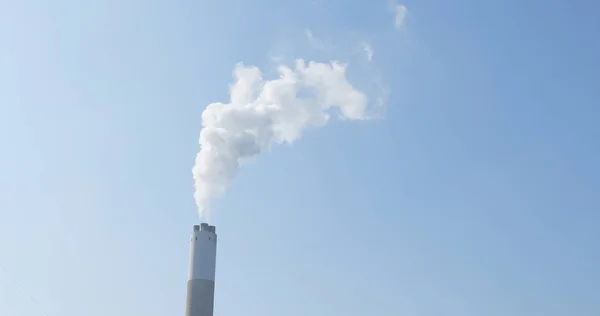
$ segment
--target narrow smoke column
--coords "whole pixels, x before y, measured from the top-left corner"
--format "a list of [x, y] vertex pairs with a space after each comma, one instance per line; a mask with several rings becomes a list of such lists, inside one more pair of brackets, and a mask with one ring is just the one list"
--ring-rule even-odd
[[189, 277], [187, 289], [186, 316], [213, 316], [215, 277], [217, 236], [215, 226], [211, 226], [206, 223], [200, 225], [195, 225], [191, 238]]

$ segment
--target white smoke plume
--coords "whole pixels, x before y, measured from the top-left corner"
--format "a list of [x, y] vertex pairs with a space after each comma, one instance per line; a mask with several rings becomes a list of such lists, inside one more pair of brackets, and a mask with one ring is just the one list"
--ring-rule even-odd
[[397, 4], [396, 6], [395, 4], [395, 14], [394, 25], [396, 29], [401, 29], [404, 24], [408, 11], [406, 7], [405, 6], [401, 4]]
[[278, 66], [279, 77], [273, 80], [265, 80], [257, 67], [238, 64], [233, 72], [235, 81], [230, 87], [230, 103], [213, 103], [207, 106], [202, 115], [202, 129], [200, 133], [200, 150], [196, 157], [195, 164], [192, 171], [195, 183], [195, 199], [202, 219], [206, 217], [212, 201], [222, 195], [236, 174], [241, 163], [270, 149], [273, 144], [292, 143], [301, 137], [302, 132], [306, 129], [326, 125], [332, 112], [337, 112], [341, 118], [351, 120], [367, 119], [367, 96], [353, 87], [348, 81], [346, 75], [346, 65], [337, 62], [323, 63], [296, 60], [294, 67]]
[[372, 46], [367, 42], [362, 42], [360, 43], [363, 49], [365, 54], [368, 61], [371, 62], [373, 61], [374, 50]]
[[394, 26], [396, 30], [399, 30], [404, 26], [406, 18], [408, 14], [408, 10], [406, 6], [402, 4], [397, 3], [396, 0], [389, 0], [388, 3], [388, 7], [390, 11], [394, 14]]

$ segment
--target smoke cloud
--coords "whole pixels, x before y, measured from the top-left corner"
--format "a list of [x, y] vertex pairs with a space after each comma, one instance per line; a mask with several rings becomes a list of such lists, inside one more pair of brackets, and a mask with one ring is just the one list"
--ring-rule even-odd
[[395, 4], [395, 17], [394, 24], [396, 29], [401, 29], [404, 24], [408, 10], [405, 6], [401, 4], [397, 4], [396, 6]]
[[374, 50], [372, 46], [367, 42], [361, 42], [361, 45], [365, 53], [366, 57], [369, 62], [372, 62], [373, 60]]
[[205, 218], [213, 200], [221, 196], [235, 176], [241, 163], [270, 149], [273, 144], [292, 143], [301, 137], [302, 132], [307, 129], [323, 126], [328, 122], [332, 113], [336, 113], [341, 119], [356, 120], [367, 119], [367, 95], [353, 87], [346, 78], [346, 65], [334, 61], [329, 63], [308, 62], [296, 60], [294, 67], [278, 66], [278, 78], [271, 80], [263, 79], [260, 68], [238, 64], [234, 70], [234, 82], [230, 87], [230, 103], [213, 103], [208, 105], [202, 114], [202, 129], [200, 133], [200, 150], [196, 157], [195, 164], [192, 171], [195, 183], [195, 198], [201, 218]]

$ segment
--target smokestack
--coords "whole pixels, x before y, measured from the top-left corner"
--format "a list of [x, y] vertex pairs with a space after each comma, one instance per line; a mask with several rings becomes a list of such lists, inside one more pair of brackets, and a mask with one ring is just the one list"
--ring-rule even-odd
[[195, 225], [191, 237], [189, 276], [187, 287], [186, 316], [213, 316], [215, 277], [217, 236], [215, 226], [211, 226], [205, 222], [200, 225]]

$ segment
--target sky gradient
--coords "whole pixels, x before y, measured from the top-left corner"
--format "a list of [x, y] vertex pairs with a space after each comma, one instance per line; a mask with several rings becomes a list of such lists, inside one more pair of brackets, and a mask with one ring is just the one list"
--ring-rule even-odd
[[[388, 2], [326, 0], [304, 1], [123, 1], [24, 0], [0, 2], [0, 263], [9, 271], [0, 271], [0, 315], [31, 316], [45, 315], [26, 295], [32, 295], [50, 316], [109, 315], [184, 315], [190, 232], [198, 217], [193, 197], [192, 165], [197, 152], [202, 110], [211, 102], [226, 102], [233, 69], [239, 63], [259, 66], [268, 76], [276, 61], [285, 62], [297, 58], [327, 62], [333, 58], [348, 63], [349, 81], [375, 97], [381, 82], [387, 87], [385, 119], [354, 122], [332, 120], [328, 126], [308, 131], [295, 144], [278, 146], [243, 167], [224, 196], [215, 203], [213, 220], [219, 235], [216, 281], [215, 316], [301, 315], [518, 316], [600, 315], [600, 194], [600, 125], [600, 45], [597, 1], [522, 1], [430, 0], [402, 2], [404, 15], [398, 27], [397, 9]], [[373, 49], [371, 62], [364, 43]]]

